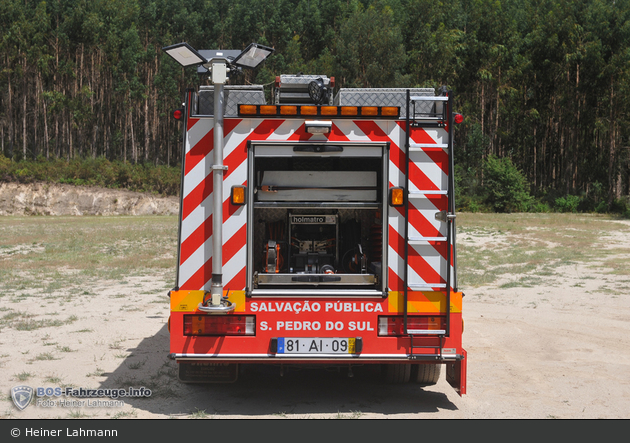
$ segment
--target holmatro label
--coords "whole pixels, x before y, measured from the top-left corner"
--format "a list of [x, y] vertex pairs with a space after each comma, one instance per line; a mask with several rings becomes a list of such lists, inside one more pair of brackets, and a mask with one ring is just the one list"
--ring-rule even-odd
[[291, 221], [292, 224], [334, 224], [335, 220], [334, 216], [292, 216]]

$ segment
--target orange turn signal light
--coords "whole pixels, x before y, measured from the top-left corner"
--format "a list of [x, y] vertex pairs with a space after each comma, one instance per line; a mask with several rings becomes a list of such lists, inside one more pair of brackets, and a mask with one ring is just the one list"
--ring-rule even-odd
[[399, 108], [397, 107], [382, 107], [381, 110], [381, 115], [384, 116], [398, 117], [399, 113]]
[[260, 114], [263, 115], [276, 115], [277, 113], [277, 107], [274, 105], [261, 105], [260, 108]]
[[336, 106], [324, 106], [320, 107], [321, 115], [330, 116], [336, 116], [338, 113], [338, 107]]
[[246, 192], [245, 194], [246, 187], [244, 186], [236, 185], [231, 187], [231, 201], [233, 205], [243, 205], [245, 204], [246, 196]]
[[283, 115], [297, 115], [297, 106], [288, 106], [284, 105], [286, 106], [280, 106], [280, 114]]
[[378, 114], [378, 107], [374, 106], [364, 106], [360, 108], [361, 110], [361, 115], [364, 116], [377, 116]]
[[239, 105], [239, 110], [240, 114], [249, 115], [254, 115], [257, 113], [257, 109], [256, 105]]
[[358, 114], [358, 107], [354, 106], [342, 106], [341, 109], [341, 115], [344, 116], [357, 116]]
[[316, 106], [301, 106], [300, 111], [301, 115], [303, 115], [316, 116], [318, 112], [318, 107]]
[[389, 202], [390, 206], [396, 207], [403, 206], [405, 202], [404, 189], [401, 187], [392, 187], [389, 191]]
[[298, 105], [248, 105], [240, 104], [238, 107], [238, 114], [242, 116], [255, 116], [276, 117], [283, 116], [287, 117], [294, 116], [328, 117], [347, 118], [368, 117], [394, 119], [398, 119], [400, 115], [399, 107], [393, 106], [360, 106]]

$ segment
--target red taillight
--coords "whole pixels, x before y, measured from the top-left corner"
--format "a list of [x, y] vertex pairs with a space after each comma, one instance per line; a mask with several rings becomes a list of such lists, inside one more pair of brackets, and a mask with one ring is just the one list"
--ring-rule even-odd
[[442, 316], [407, 316], [407, 331], [404, 330], [404, 316], [380, 316], [378, 320], [378, 335], [383, 336], [398, 336], [407, 335], [411, 333], [415, 335], [432, 335], [445, 333], [445, 318]]
[[463, 122], [464, 118], [462, 114], [455, 114], [454, 117], [454, 122], [455, 124], [459, 124]]
[[183, 116], [183, 110], [181, 109], [177, 109], [173, 111], [173, 117], [177, 120], [181, 120]]
[[215, 336], [238, 335], [255, 335], [255, 316], [228, 315], [184, 315], [184, 336]]

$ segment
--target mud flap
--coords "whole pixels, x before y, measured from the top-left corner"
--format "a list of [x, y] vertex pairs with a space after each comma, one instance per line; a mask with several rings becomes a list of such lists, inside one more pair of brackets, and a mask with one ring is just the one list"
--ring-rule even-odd
[[238, 377], [238, 364], [191, 361], [180, 361], [178, 364], [178, 372], [179, 380], [185, 383], [232, 383], [236, 381]]
[[455, 362], [446, 364], [446, 379], [449, 384], [453, 387], [460, 396], [466, 395], [466, 382], [467, 360], [467, 352], [464, 350], [462, 350], [462, 354], [463, 358]]

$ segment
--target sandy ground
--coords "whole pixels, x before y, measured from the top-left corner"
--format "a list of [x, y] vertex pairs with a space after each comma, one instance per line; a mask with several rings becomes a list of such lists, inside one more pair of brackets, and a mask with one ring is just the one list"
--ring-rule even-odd
[[[167, 359], [169, 336], [166, 325], [169, 313], [167, 290], [169, 283], [149, 275], [130, 278], [117, 286], [109, 282], [97, 282], [92, 290], [98, 297], [76, 298], [54, 308], [62, 319], [75, 315], [79, 318], [73, 323], [27, 331], [5, 328], [0, 332], [0, 389], [4, 394], [0, 403], [0, 415], [4, 418], [231, 418], [345, 418], [380, 419], [464, 418], [575, 419], [630, 419], [630, 302], [627, 291], [629, 277], [599, 270], [590, 263], [576, 263], [567, 266], [561, 273], [534, 287], [499, 288], [500, 283], [465, 290], [464, 305], [465, 330], [464, 343], [468, 353], [468, 394], [460, 398], [442, 377], [437, 385], [425, 388], [409, 385], [388, 385], [382, 382], [378, 368], [368, 366], [356, 368], [350, 378], [346, 371], [287, 370], [282, 377], [277, 367], [252, 366], [245, 370], [234, 385], [184, 385], [177, 381], [174, 363]], [[10, 388], [23, 384], [35, 387], [72, 387], [77, 388], [144, 387], [152, 391], [149, 398], [123, 398], [124, 404], [112, 407], [64, 406], [58, 403], [48, 407], [32, 404], [20, 412], [10, 399]], [[483, 245], [484, 239], [471, 234], [459, 236], [460, 244]], [[44, 311], [53, 308], [42, 301], [31, 308]], [[617, 246], [627, 247], [630, 238], [621, 238]], [[17, 305], [2, 301], [4, 308], [17, 309]], [[19, 381], [19, 374], [30, 374], [25, 381]], [[50, 397], [58, 402], [65, 397]]]

